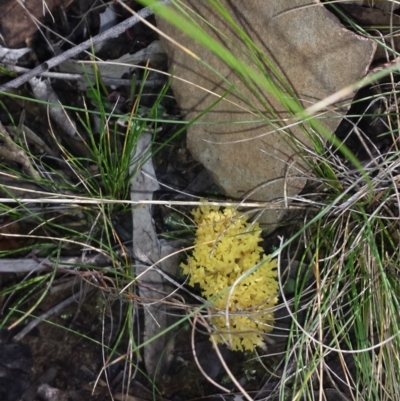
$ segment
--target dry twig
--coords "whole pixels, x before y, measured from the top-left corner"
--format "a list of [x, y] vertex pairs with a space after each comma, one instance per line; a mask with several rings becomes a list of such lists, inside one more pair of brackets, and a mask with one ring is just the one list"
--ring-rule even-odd
[[[1, 86], [0, 87], [0, 91], [6, 92], [10, 89], [19, 87], [27, 82], [34, 77], [39, 76], [43, 73], [48, 71], [63, 62], [107, 39], [115, 38], [142, 20], [140, 18], [146, 18], [154, 13], [153, 8], [148, 7], [141, 10], [135, 15], [118, 24], [104, 32], [97, 35], [68, 50], [61, 54], [56, 56], [41, 64], [27, 73]], [[170, 0], [161, 0], [156, 4], [159, 6], [166, 6], [170, 4]]]

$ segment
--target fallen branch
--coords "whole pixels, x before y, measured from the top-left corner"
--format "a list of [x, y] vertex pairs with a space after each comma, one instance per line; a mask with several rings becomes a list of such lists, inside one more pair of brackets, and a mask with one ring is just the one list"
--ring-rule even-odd
[[[68, 50], [61, 54], [56, 56], [41, 64], [27, 73], [17, 78], [16, 78], [5, 84], [0, 86], [0, 92], [5, 92], [13, 88], [17, 88], [24, 84], [34, 77], [39, 76], [67, 60], [92, 47], [106, 39], [116, 38], [117, 37], [136, 24], [141, 21], [141, 18], [146, 18], [154, 13], [153, 8], [148, 7], [141, 10], [135, 15], [118, 24], [104, 32], [97, 35]], [[158, 4], [166, 6], [170, 4], [170, 0], [160, 0]]]
[[13, 258], [5, 258], [1, 260], [0, 269], [0, 273], [21, 273], [34, 272], [36, 273], [43, 270], [52, 270], [56, 268], [58, 271], [65, 270], [71, 270], [71, 273], [80, 267], [92, 266], [107, 268], [111, 269], [113, 264], [111, 259], [107, 255], [99, 254], [94, 255], [70, 257], [61, 257], [53, 262], [47, 258], [40, 260], [37, 258], [21, 258], [17, 259]]
[[[86, 89], [90, 87], [88, 83], [88, 77], [83, 74], [76, 73], [54, 72], [45, 72], [40, 75], [45, 78], [58, 79], [72, 81], [77, 81], [82, 84], [84, 89]], [[147, 88], [157, 88], [162, 86], [166, 84], [167, 80], [166, 78], [160, 78], [158, 79], [135, 80], [135, 85], [139, 87], [143, 86]], [[107, 77], [102, 77], [102, 79], [106, 85], [113, 86], [111, 85], [120, 86], [130, 86], [132, 83], [132, 79], [128, 79]], [[29, 73], [33, 70], [28, 68], [1, 63], [3, 65], [9, 70], [18, 73]], [[91, 79], [92, 86], [95, 84], [95, 80]]]

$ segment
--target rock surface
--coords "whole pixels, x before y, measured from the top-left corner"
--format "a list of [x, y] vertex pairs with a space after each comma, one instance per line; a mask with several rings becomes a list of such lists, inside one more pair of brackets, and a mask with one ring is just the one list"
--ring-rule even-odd
[[377, 62], [381, 64], [390, 60], [387, 59], [394, 56], [393, 52], [387, 50], [387, 48], [391, 48], [393, 47], [396, 52], [400, 52], [400, 38], [395, 31], [390, 32], [390, 26], [400, 26], [400, 16], [396, 14], [388, 12], [378, 8], [366, 7], [361, 6], [358, 4], [341, 4], [341, 7], [351, 19], [361, 26], [372, 26], [381, 27], [372, 34], [378, 38], [379, 38], [379, 42], [383, 42], [387, 47], [378, 45], [374, 58], [374, 63]]
[[340, 3], [349, 4], [354, 4], [365, 7], [372, 7], [388, 12], [398, 9], [400, 6], [397, 1], [389, 0], [355, 0], [351, 1], [344, 1]]
[[[256, 89], [255, 96], [244, 83], [242, 78], [216, 56], [176, 28], [158, 18], [157, 23], [161, 30], [194, 53], [220, 73], [219, 77], [194, 58], [170, 42], [163, 40], [175, 78], [172, 87], [185, 119], [191, 121], [218, 99], [212, 92], [223, 96], [230, 86], [221, 77], [235, 84], [236, 92], [232, 92], [188, 130], [187, 142], [192, 155], [210, 171], [216, 183], [231, 197], [242, 198], [253, 191], [250, 199], [267, 201], [283, 197], [284, 191], [284, 180], [287, 173], [293, 177], [288, 180], [287, 195], [297, 194], [304, 186], [305, 178], [297, 178], [299, 165], [293, 166], [293, 161], [297, 159], [288, 142], [294, 135], [299, 141], [308, 142], [299, 126], [294, 126], [279, 133], [275, 130], [283, 124], [268, 120], [274, 118], [265, 105], [270, 106], [281, 120], [288, 117], [282, 106], [272, 95]], [[238, 24], [252, 39], [263, 53], [272, 60], [290, 84], [305, 107], [356, 81], [366, 74], [376, 48], [374, 41], [360, 37], [344, 28], [335, 17], [316, 0], [314, 5], [310, 7], [310, 0], [252, 0], [236, 3], [229, 0], [219, 1]], [[249, 51], [232, 27], [215, 12], [208, 2], [185, 0], [184, 3], [205, 19], [194, 18], [210, 35], [219, 40], [239, 58], [256, 67], [249, 57]], [[280, 212], [268, 211], [262, 221], [275, 224], [281, 216]], [[337, 118], [326, 118], [320, 121], [332, 132], [341, 120]], [[218, 28], [220, 35], [209, 28], [205, 21]], [[259, 122], [262, 114], [263, 121]]]

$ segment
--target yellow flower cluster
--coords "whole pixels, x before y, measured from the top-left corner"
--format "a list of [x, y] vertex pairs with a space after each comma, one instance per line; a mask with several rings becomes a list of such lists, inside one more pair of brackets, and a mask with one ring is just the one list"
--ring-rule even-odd
[[[197, 228], [194, 251], [186, 264], [181, 264], [184, 274], [190, 274], [189, 285], [199, 284], [203, 295], [207, 300], [211, 300], [216, 310], [213, 314], [212, 323], [218, 331], [213, 336], [216, 342], [231, 344], [233, 350], [253, 350], [256, 346], [264, 345], [262, 333], [271, 331], [274, 323], [273, 313], [271, 309], [277, 302], [278, 287], [276, 261], [263, 254], [263, 249], [258, 245], [261, 240], [261, 230], [258, 223], [250, 224], [247, 216], [241, 216], [231, 208], [226, 208], [222, 211], [217, 206], [203, 206], [192, 211]], [[229, 307], [228, 326], [225, 312], [231, 287], [238, 278], [257, 264], [261, 264], [256, 270], [240, 280], [234, 288], [230, 298]]]

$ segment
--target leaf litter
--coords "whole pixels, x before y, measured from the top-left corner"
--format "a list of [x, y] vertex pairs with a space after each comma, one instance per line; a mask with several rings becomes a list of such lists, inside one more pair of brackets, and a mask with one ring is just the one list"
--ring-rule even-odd
[[[183, 238], [175, 237], [175, 243], [160, 241], [160, 230], [167, 231], [160, 215], [170, 216], [168, 208], [136, 207], [129, 213], [116, 212], [108, 228], [98, 229], [97, 223], [108, 218], [101, 205], [95, 214], [83, 208], [72, 209], [63, 204], [52, 209], [38, 201], [32, 205], [20, 205], [15, 187], [33, 198], [41, 191], [45, 194], [57, 196], [53, 191], [68, 195], [93, 193], [94, 182], [100, 190], [96, 195], [101, 198], [104, 188], [99, 173], [88, 147], [87, 127], [95, 123], [90, 113], [79, 113], [76, 109], [93, 111], [109, 95], [101, 89], [103, 83], [122, 102], [111, 100], [108, 117], [115, 107], [122, 113], [133, 109], [131, 87], [146, 92], [140, 99], [150, 111], [155, 88], [166, 83], [159, 73], [145, 79], [141, 72], [149, 61], [151, 68], [166, 68], [166, 59], [156, 40], [146, 44], [146, 34], [132, 43], [132, 33], [126, 33], [130, 23], [122, 26], [119, 40], [129, 46], [143, 46], [131, 54], [127, 52], [105, 63], [93, 61], [92, 56], [81, 53], [97, 42], [82, 37], [83, 46], [65, 50], [70, 45], [65, 41], [58, 42], [50, 33], [43, 34], [61, 54], [42, 59], [41, 51], [34, 51], [40, 40], [27, 30], [19, 44], [29, 38], [29, 47], [21, 50], [6, 48], [14, 41], [4, 39], [0, 54], [5, 72], [1, 82], [3, 90], [21, 87], [13, 93], [22, 96], [31, 96], [29, 90], [21, 85], [30, 80], [34, 95], [40, 87], [42, 93], [36, 98], [49, 104], [33, 106], [2, 96], [3, 107], [0, 113], [2, 140], [0, 151], [2, 162], [0, 182], [6, 196], [14, 200], [10, 207], [3, 209], [0, 233], [0, 248], [5, 258], [0, 279], [0, 289], [12, 288], [13, 280], [24, 282], [41, 272], [46, 279], [36, 284], [39, 292], [28, 294], [23, 305], [39, 305], [35, 312], [26, 318], [33, 323], [27, 333], [19, 331], [22, 342], [30, 345], [36, 372], [35, 377], [30, 372], [19, 381], [12, 380], [13, 392], [19, 385], [25, 400], [34, 399], [36, 392], [42, 399], [53, 400], [68, 397], [78, 400], [84, 399], [92, 388], [89, 383], [97, 379], [98, 386], [94, 390], [95, 399], [107, 399], [111, 391], [117, 400], [129, 388], [136, 399], [153, 399], [150, 382], [155, 379], [166, 396], [170, 397], [183, 389], [167, 382], [178, 377], [187, 379], [186, 392], [192, 396], [211, 394], [215, 391], [212, 386], [207, 389], [203, 379], [193, 367], [187, 368], [193, 362], [188, 329], [179, 331], [172, 330], [143, 347], [143, 355], [135, 355], [135, 341], [149, 341], [183, 316], [184, 302], [174, 292], [183, 286], [176, 270], [181, 256], [166, 258], [167, 263], [157, 263], [187, 243], [194, 233], [187, 220], [182, 219]], [[185, 149], [184, 141], [175, 139], [162, 149], [155, 159], [147, 158], [159, 138], [173, 136], [169, 130], [178, 130], [174, 124], [166, 124], [158, 137], [144, 132], [136, 143], [131, 165], [130, 200], [139, 200], [170, 197], [185, 199], [183, 194], [173, 195], [167, 189], [172, 188], [202, 195], [206, 192], [221, 196], [204, 170], [189, 157], [180, 159]], [[208, 342], [204, 327], [198, 326], [200, 333], [194, 349], [212, 380], [222, 380], [224, 369]], [[131, 315], [131, 330], [139, 333], [134, 338], [124, 338], [117, 350], [130, 363], [118, 364], [121, 355], [110, 350], [118, 339], [118, 327], [123, 325], [121, 309]], [[5, 328], [15, 319], [7, 312], [17, 297], [11, 292], [5, 291], [0, 298]], [[20, 237], [22, 227], [25, 231], [21, 237], [36, 242], [24, 250], [24, 258], [11, 259], [13, 247], [20, 249], [26, 240], [6, 245], [4, 240], [13, 241]], [[68, 96], [62, 95], [51, 79], [62, 79], [73, 75], [79, 85], [65, 83]], [[117, 134], [106, 137], [113, 143], [110, 161], [117, 156], [124, 143]], [[101, 343], [106, 351], [102, 360], [99, 347], [71, 333], [76, 331]], [[10, 82], [10, 75], [18, 71], [17, 67], [29, 70], [19, 81]], [[238, 355], [226, 353], [225, 357], [235, 369], [242, 360]], [[91, 101], [86, 92], [97, 85], [102, 96]], [[24, 147], [25, 135], [12, 134], [17, 128], [30, 134], [29, 142], [36, 146]], [[129, 292], [121, 294], [110, 277], [130, 287]], [[50, 292], [41, 304], [40, 299], [50, 276], [53, 280]], [[11, 337], [3, 330], [0, 350], [10, 345]], [[46, 12], [45, 25], [59, 14], [56, 8]], [[248, 388], [260, 389], [256, 378], [248, 376]], [[176, 114], [176, 104], [166, 98], [164, 104], [166, 109], [175, 109], [169, 115]], [[264, 386], [258, 396], [264, 396], [274, 386], [273, 382]], [[54, 310], [53, 324], [39, 323], [41, 319], [48, 318]], [[106, 119], [96, 123], [98, 134], [105, 128]], [[26, 108], [27, 115], [20, 127], [15, 125]], [[70, 2], [70, 8], [60, 7], [67, 19], [74, 2]], [[45, 365], [55, 367], [56, 375], [50, 373], [46, 376]], [[85, 10], [86, 17], [97, 12], [93, 6]], [[57, 65], [61, 74], [57, 78], [50, 69]], [[34, 381], [44, 375], [45, 388]], [[103, 22], [109, 23], [103, 12], [96, 16]], [[40, 80], [34, 76], [40, 72], [48, 75]], [[92, 234], [83, 238], [78, 235], [86, 230]], [[87, 291], [86, 285], [97, 288], [102, 291]], [[101, 239], [108, 241], [108, 247], [100, 247]], [[7, 367], [7, 377], [13, 377], [13, 370]], [[138, 371], [144, 367], [147, 371], [147, 378]], [[381, 139], [374, 139], [373, 144], [379, 148]], [[13, 328], [14, 339], [19, 339], [17, 329]], [[165, 185], [158, 185], [161, 174]], [[72, 60], [72, 55], [78, 56], [82, 61]], [[5, 277], [4, 273], [11, 271], [14, 275]], [[71, 146], [75, 140], [84, 144]], [[234, 372], [244, 377], [244, 370]], [[88, 17], [85, 30], [91, 27]], [[108, 52], [106, 45], [98, 51]], [[99, 370], [104, 372], [101, 378], [97, 377]], [[130, 66], [115, 66], [123, 62]], [[73, 28], [68, 21], [64, 27]], [[338, 391], [330, 396], [338, 398]], [[65, 390], [74, 383], [74, 389]], [[26, 364], [32, 363], [28, 355]], [[203, 387], [198, 392], [193, 387]]]

